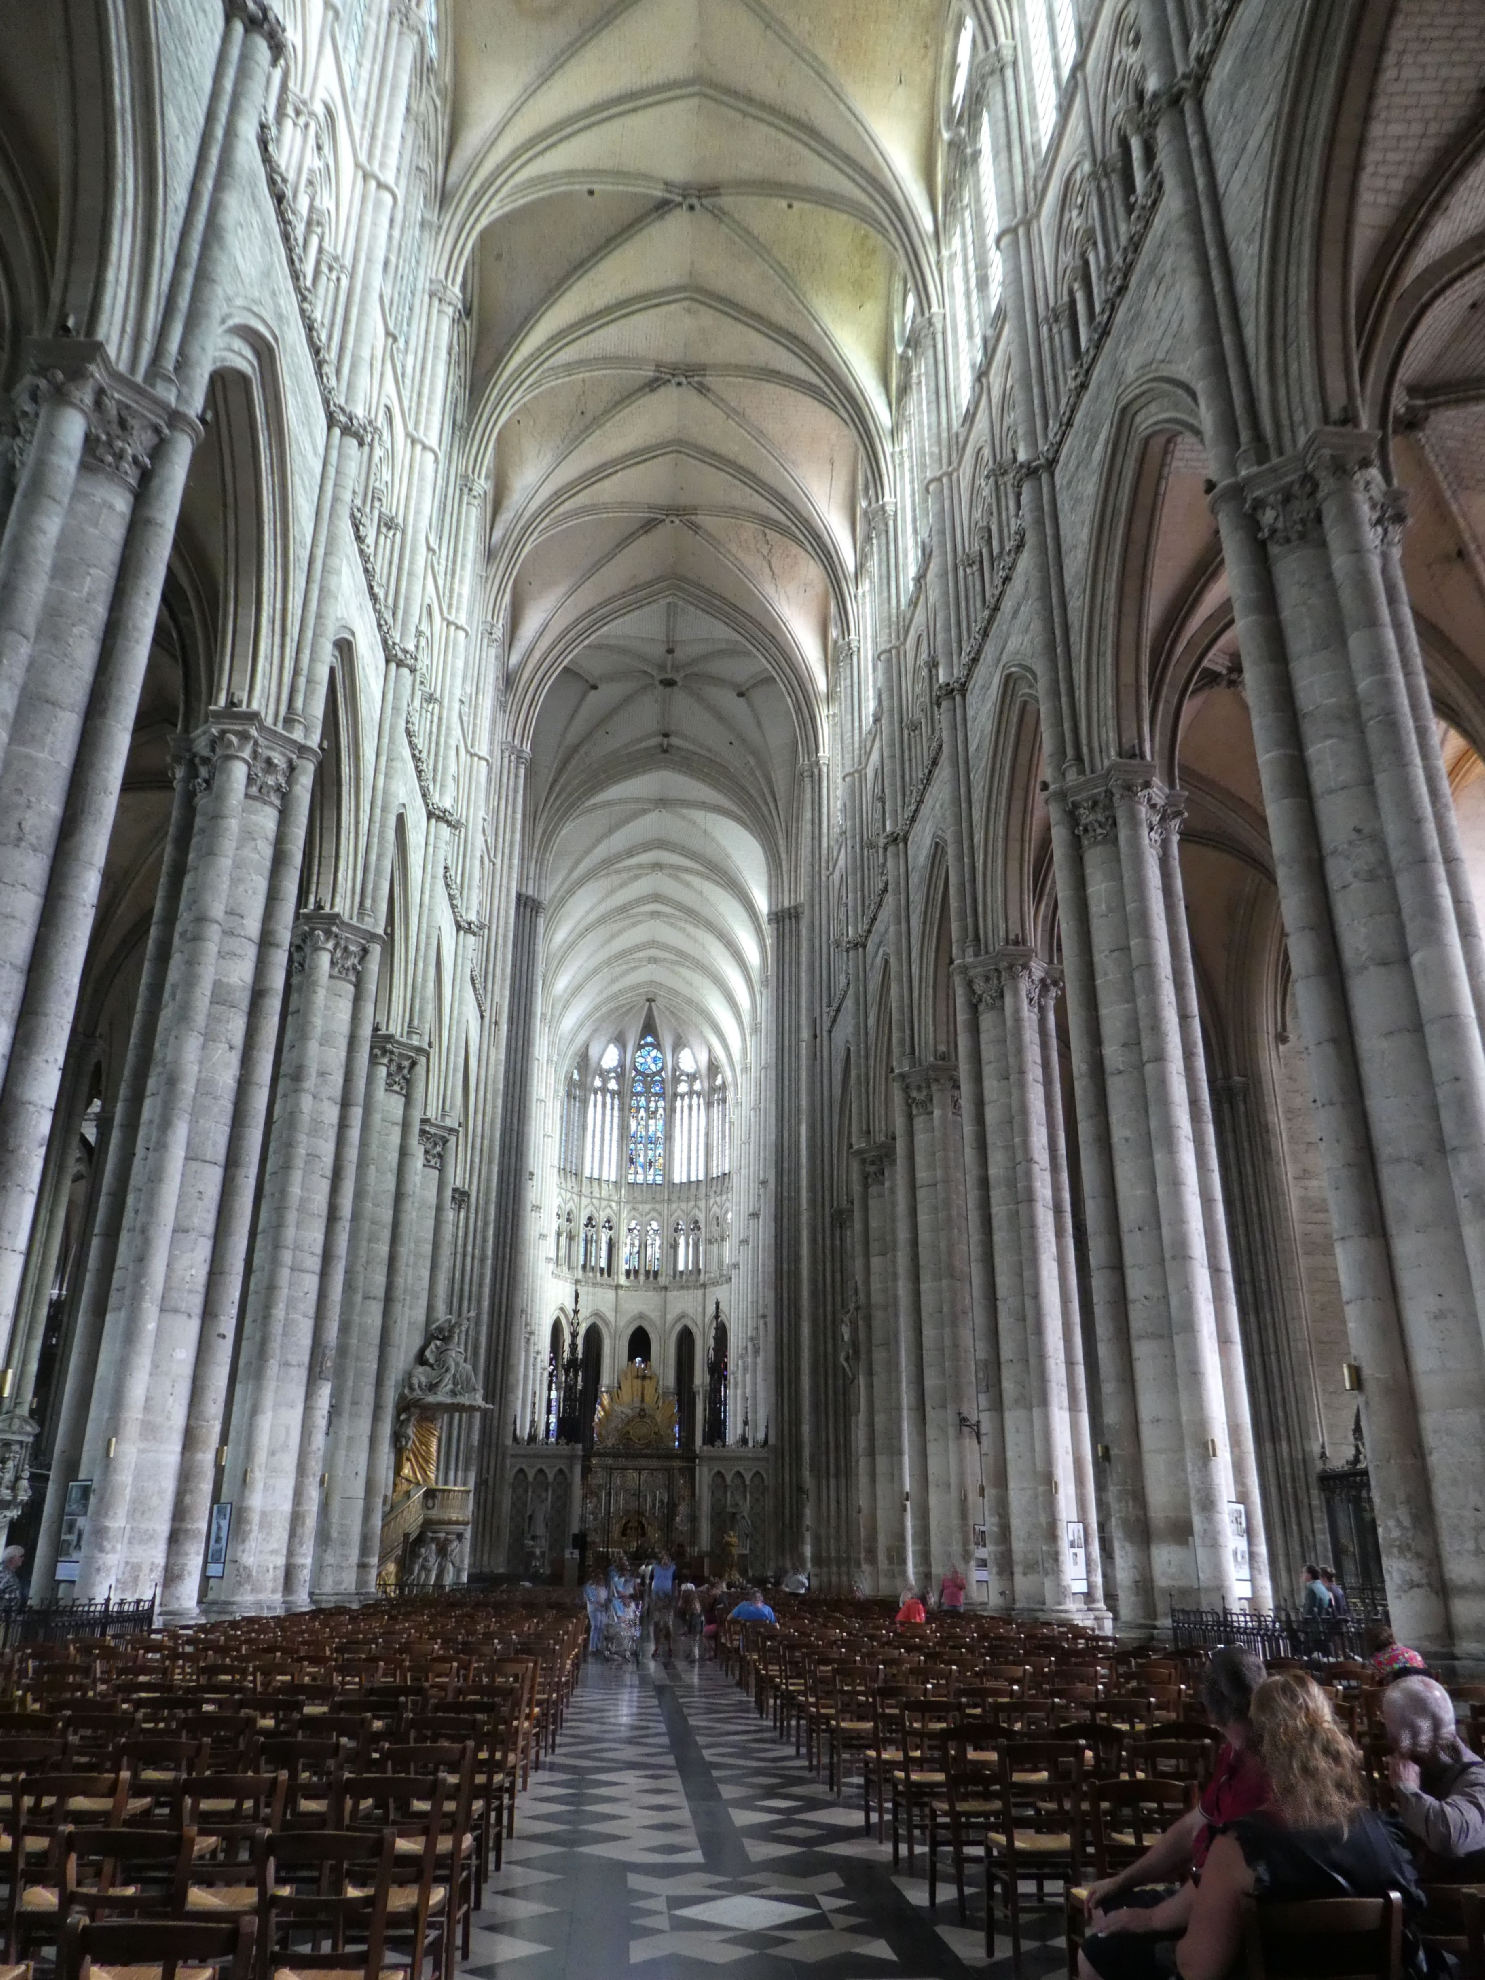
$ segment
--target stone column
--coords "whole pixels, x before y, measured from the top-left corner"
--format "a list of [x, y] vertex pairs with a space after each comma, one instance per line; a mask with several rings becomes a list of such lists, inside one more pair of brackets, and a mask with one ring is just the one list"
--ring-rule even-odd
[[801, 1242], [803, 1176], [801, 1159], [799, 1078], [801, 1023], [800, 997], [802, 908], [795, 906], [771, 910], [768, 991], [776, 1088], [772, 1182], [775, 1191], [773, 1308], [777, 1409], [770, 1435], [780, 1454], [775, 1476], [776, 1525], [783, 1554], [791, 1561], [803, 1555], [808, 1509], [808, 1469], [806, 1464], [803, 1359], [806, 1352]]
[[[497, 1403], [499, 1414], [491, 1420], [503, 1434], [514, 1404], [510, 1349], [518, 1342], [524, 1279], [524, 1202], [529, 1201], [527, 1186], [532, 1034], [539, 978], [540, 932], [543, 904], [532, 895], [515, 894], [507, 986], [502, 1006], [507, 1011], [497, 1165], [491, 1223], [490, 1333], [485, 1342], [486, 1360], [481, 1372], [487, 1398]], [[474, 1565], [493, 1569], [497, 1564], [498, 1535], [505, 1517], [498, 1501], [505, 1485], [504, 1466], [493, 1465], [494, 1491], [475, 1506]], [[513, 765], [518, 789], [524, 787], [525, 752]]]
[[384, 1033], [370, 1047], [353, 1218], [344, 1283], [334, 1379], [326, 1512], [317, 1541], [313, 1577], [316, 1600], [346, 1599], [356, 1592], [382, 1304], [385, 1298], [388, 1236], [402, 1122], [416, 1055]]
[[925, 1497], [923, 1525], [926, 1543], [914, 1563], [914, 1580], [929, 1588], [955, 1550], [955, 1509], [959, 1487], [957, 1408], [951, 1415], [948, 1384], [950, 1341], [944, 1273], [947, 1235], [944, 1223], [946, 1193], [939, 1166], [939, 1139], [935, 1119], [937, 1068], [919, 1067], [900, 1071], [914, 1141], [915, 1227], [920, 1268], [917, 1338], [905, 1342], [910, 1452], [914, 1453], [913, 1490]]
[[[23, 690], [9, 713], [0, 688], [0, 732], [7, 744], [0, 772], [0, 838], [15, 854], [0, 881], [0, 949], [12, 973], [0, 972], [0, 1068], [9, 1063], [0, 1115], [0, 1226], [26, 1242], [39, 1174], [34, 1148], [55, 1100], [163, 584], [230, 279], [238, 204], [254, 166], [253, 139], [269, 67], [284, 51], [283, 27], [263, 0], [230, 0], [147, 389], [108, 370], [98, 346], [88, 346], [98, 377], [87, 444], [102, 474], [73, 474], [64, 543], [42, 553], [54, 519], [29, 503], [12, 517], [46, 567], [49, 603], [35, 620]], [[73, 438], [53, 423], [41, 430], [50, 479], [42, 508], [61, 495]], [[9, 1255], [0, 1245], [0, 1323], [8, 1319], [14, 1296]], [[46, 369], [67, 375], [80, 353], [75, 340], [68, 340]], [[30, 616], [35, 597], [22, 587], [12, 631]]]
[[[245, 1607], [276, 1608], [281, 1588], [284, 1530], [295, 1479], [285, 1472], [283, 1450], [274, 1448], [276, 1408], [285, 1367], [285, 1331], [300, 1234], [311, 1244], [314, 1226], [300, 1218], [313, 1210], [314, 1180], [307, 1173], [309, 1134], [316, 1101], [324, 1012], [339, 933], [331, 916], [301, 916], [290, 950], [290, 996], [232, 1399], [223, 1495], [235, 1505], [228, 1568], [213, 1598], [240, 1611]], [[303, 1397], [305, 1370], [296, 1367], [298, 1395]]]
[[976, 1397], [975, 1334], [969, 1296], [967, 1227], [968, 1222], [962, 1117], [962, 1093], [957, 1075], [937, 1080], [934, 1116], [937, 1143], [937, 1165], [943, 1202], [941, 1217], [944, 1236], [943, 1302], [947, 1332], [945, 1360], [945, 1432], [949, 1440], [951, 1501], [946, 1526], [945, 1553], [976, 1587], [972, 1579], [973, 1525], [983, 1517], [984, 1496]]
[[119, 1578], [125, 1551], [133, 1473], [145, 1413], [150, 1407], [160, 1315], [218, 962], [245, 802], [264, 774], [275, 781], [282, 775], [282, 756], [265, 746], [256, 719], [220, 709], [194, 739], [195, 825], [141, 1119], [83, 1459], [96, 1483], [76, 1592], [80, 1601], [136, 1592]]
[[1057, 973], [1049, 970], [1040, 985], [1041, 1082], [1056, 1250], [1073, 1467], [1079, 1517], [1084, 1521], [1088, 1580], [1086, 1608], [1106, 1621], [1102, 1549], [1079, 1287], [1067, 1162], [1059, 1056], [1054, 1007], [1060, 984]]
[[1173, 20], [1162, 0], [1140, 0], [1141, 40], [1153, 103], [1191, 356], [1215, 487], [1213, 497], [1231, 591], [1290, 959], [1322, 1147], [1338, 1265], [1353, 1352], [1365, 1371], [1363, 1402], [1378, 1522], [1394, 1624], [1409, 1642], [1444, 1644], [1452, 1635], [1441, 1534], [1453, 1534], [1452, 1518], [1440, 1521], [1420, 1424], [1420, 1403], [1403, 1316], [1406, 1299], [1389, 1249], [1392, 1226], [1355, 1039], [1375, 1034], [1348, 1005], [1339, 944], [1351, 907], [1333, 914], [1321, 848], [1360, 850], [1355, 830], [1323, 831], [1312, 798], [1297, 687], [1278, 614], [1275, 579], [1265, 547], [1309, 528], [1314, 489], [1254, 466], [1265, 457], [1200, 91], [1182, 87], [1177, 48], [1185, 49], [1184, 24]]
[[420, 1134], [427, 1067], [426, 1051], [415, 1045], [409, 1086], [403, 1110], [392, 1199], [384, 1297], [380, 1303], [380, 1322], [366, 1460], [357, 1588], [369, 1592], [376, 1584], [382, 1518], [388, 1505], [393, 1466], [393, 1440], [396, 1397], [412, 1356], [407, 1350], [409, 1287], [419, 1230], [424, 1157]]
[[862, 1165], [871, 1240], [871, 1301], [873, 1314], [882, 1318], [872, 1329], [874, 1415], [862, 1472], [874, 1489], [878, 1551], [870, 1563], [875, 1593], [894, 1596], [900, 1590], [908, 1565], [908, 1468], [906, 1403], [899, 1327], [894, 1313], [896, 1275], [893, 1246], [896, 1219], [890, 1195], [897, 1186], [894, 1148], [889, 1141], [864, 1147]]
[[0, 762], [3, 758], [27, 674], [31, 649], [48, 596], [55, 557], [67, 521], [74, 488], [94, 418], [97, 382], [93, 367], [100, 346], [71, 339], [61, 351], [50, 341], [33, 346], [32, 366], [13, 397], [17, 435], [12, 449], [21, 463], [0, 543]]
[[127, 1193], [190, 845], [194, 802], [188, 760], [172, 760], [175, 787], [156, 896], [126, 1052], [119, 1077], [66, 1371], [62, 1405], [53, 1446], [52, 1472], [31, 1576], [38, 1591], [49, 1586], [67, 1484], [77, 1475], [98, 1367], [106, 1310], [126, 1204]]
[[1040, 1012], [1052, 993], [1047, 967], [1029, 951], [998, 952], [1007, 981], [1004, 1001], [1012, 1121], [1016, 1159], [1016, 1192], [1037, 1469], [1045, 1605], [1053, 1613], [1084, 1605], [1068, 1587], [1066, 1522], [1080, 1517], [1092, 1524], [1093, 1508], [1079, 1504], [1073, 1463], [1067, 1375], [1067, 1354], [1056, 1249], [1041, 1051]]
[[[141, 1421], [130, 1492], [127, 1538], [118, 1569], [124, 1583], [142, 1588], [161, 1587], [165, 1574], [168, 1536], [195, 1392], [195, 1369], [204, 1344], [210, 1359], [214, 1346], [203, 1325], [218, 1220], [229, 1161], [237, 1089], [255, 979], [256, 960], [282, 802], [297, 751], [292, 741], [258, 722], [254, 737], [255, 761], [232, 860], [233, 884], [222, 906], [222, 930], [198, 1076], [190, 1104], [191, 1118], [157, 1323], [147, 1411]], [[198, 1536], [197, 1565], [204, 1540], [204, 1523]], [[208, 1431], [216, 1439], [220, 1410]]]
[[[1425, 1642], [1449, 1642], [1464, 1655], [1485, 1644], [1485, 1555], [1456, 1537], [1464, 1510], [1456, 1438], [1464, 1417], [1485, 1408], [1485, 1356], [1480, 1337], [1477, 1168], [1485, 1148], [1478, 1117], [1479, 1035], [1438, 837], [1415, 808], [1426, 800], [1377, 727], [1394, 719], [1406, 721], [1398, 750], [1416, 747], [1416, 732], [1401, 678], [1390, 696], [1365, 672], [1389, 665], [1362, 623], [1368, 608], [1343, 605], [1339, 580], [1360, 585], [1359, 552], [1334, 564], [1354, 525], [1335, 515], [1359, 497], [1333, 486], [1343, 475], [1331, 435], [1320, 435], [1303, 457], [1248, 476], [1248, 504], [1268, 548], [1345, 1002], [1345, 1022], [1354, 1038], [1386, 1039], [1386, 1049], [1358, 1052], [1356, 1064], [1369, 1141], [1403, 1339], [1352, 1336], [1366, 1386], [1368, 1443], [1380, 1481], [1378, 1509], [1395, 1619]], [[1387, 1502], [1415, 1485], [1407, 1442], [1421, 1446], [1428, 1514], [1402, 1522]], [[1441, 1580], [1424, 1579], [1429, 1540], [1449, 1534], [1437, 1555]]]
[[[81, 956], [69, 978], [65, 959], [53, 953], [55, 936], [35, 955], [68, 796], [68, 784], [131, 505], [163, 426], [159, 404], [142, 388], [112, 374], [97, 346], [91, 346], [84, 393], [89, 405], [83, 459], [71, 491], [64, 537], [54, 560], [54, 583], [32, 645], [31, 664], [0, 768], [0, 843], [7, 849], [0, 871], [0, 1148], [0, 1321], [8, 1331], [22, 1274], [42, 1165], [75, 1005]], [[67, 915], [59, 891], [54, 889], [56, 914]], [[116, 785], [106, 807], [111, 824]]]
[[[1205, 1464], [1217, 1411], [1208, 1410], [1209, 1423], [1184, 1421], [1185, 1392], [1176, 1372], [1172, 1332], [1175, 1303], [1168, 1284], [1154, 1147], [1157, 1119], [1146, 1082], [1141, 999], [1171, 995], [1148, 960], [1150, 915], [1145, 914], [1145, 968], [1136, 982], [1125, 896], [1118, 816], [1108, 780], [1098, 778], [1072, 788], [1067, 797], [1082, 842], [1094, 955], [1098, 958], [1097, 1003], [1120, 1222], [1137, 1420], [1137, 1441], [1154, 1587], [1146, 1614], [1133, 1615], [1120, 1564], [1120, 1625], [1156, 1626], [1164, 1619], [1153, 1610], [1154, 1588], [1183, 1605], [1197, 1604], [1203, 1586], [1212, 1586], [1220, 1606], [1225, 1584], [1202, 1584], [1194, 1551], [1187, 1443]], [[1145, 828], [1131, 797], [1130, 825]], [[1206, 1522], [1211, 1554], [1213, 1506]]]
[[1171, 1331], [1182, 1417], [1197, 1580], [1205, 1605], [1236, 1599], [1226, 1513], [1234, 1489], [1226, 1405], [1176, 991], [1156, 845], [1163, 829], [1166, 797], [1146, 768], [1132, 766], [1111, 778], [1118, 832], [1133, 981], [1140, 1027]]
[[1214, 1081], [1217, 1133], [1223, 1152], [1224, 1198], [1230, 1204], [1234, 1277], [1240, 1311], [1245, 1316], [1244, 1353], [1256, 1430], [1255, 1443], [1265, 1508], [1265, 1530], [1270, 1544], [1270, 1580], [1287, 1591], [1299, 1586], [1304, 1566], [1326, 1550], [1319, 1544], [1326, 1527], [1316, 1481], [1318, 1444], [1313, 1372], [1307, 1351], [1307, 1320], [1295, 1281], [1290, 1207], [1283, 1189], [1283, 1156], [1272, 1125], [1261, 1120], [1248, 1077], [1234, 1075]]
[[1266, 1613], [1274, 1607], [1266, 1535], [1266, 1512], [1261, 1499], [1250, 1408], [1244, 1342], [1241, 1333], [1198, 1007], [1196, 981], [1185, 910], [1178, 838], [1185, 800], [1171, 793], [1163, 809], [1152, 814], [1152, 833], [1159, 847], [1169, 945], [1200, 1194], [1235, 1491], [1246, 1508], [1250, 1575], [1255, 1609]]
[[1005, 975], [998, 963], [986, 958], [966, 966], [966, 983], [978, 1011], [988, 1154], [988, 1190], [996, 1270], [996, 1328], [999, 1386], [1005, 1429], [1010, 1571], [997, 1581], [992, 1563], [990, 1602], [995, 1610], [1034, 1613], [1044, 1604], [1041, 1527], [1025, 1293], [1014, 1157], [1015, 1137], [1005, 1013]]

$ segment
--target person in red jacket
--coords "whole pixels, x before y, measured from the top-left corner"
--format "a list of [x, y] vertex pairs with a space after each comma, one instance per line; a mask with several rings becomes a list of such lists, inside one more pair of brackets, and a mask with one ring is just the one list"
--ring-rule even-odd
[[900, 1624], [920, 1624], [926, 1622], [926, 1611], [923, 1603], [912, 1587], [903, 1591], [900, 1608], [894, 1620]]

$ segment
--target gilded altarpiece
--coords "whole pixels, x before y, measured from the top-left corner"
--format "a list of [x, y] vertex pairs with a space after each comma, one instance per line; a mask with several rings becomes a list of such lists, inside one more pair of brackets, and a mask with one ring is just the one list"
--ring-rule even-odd
[[602, 1396], [596, 1419], [593, 1449], [584, 1476], [582, 1521], [590, 1549], [644, 1560], [665, 1552], [691, 1554], [696, 1544], [695, 1457], [678, 1449], [676, 1399], [662, 1390], [657, 1376], [638, 1363], [627, 1365], [617, 1387]]

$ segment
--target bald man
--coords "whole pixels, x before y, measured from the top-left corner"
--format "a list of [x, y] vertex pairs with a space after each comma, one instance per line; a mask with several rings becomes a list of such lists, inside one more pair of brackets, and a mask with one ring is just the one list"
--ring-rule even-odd
[[1485, 1763], [1458, 1739], [1453, 1702], [1443, 1686], [1427, 1676], [1411, 1676], [1394, 1681], [1384, 1692], [1382, 1705], [1391, 1751], [1387, 1762], [1398, 1818], [1411, 1836], [1424, 1846], [1432, 1860], [1424, 1874], [1469, 1882], [1485, 1873]]

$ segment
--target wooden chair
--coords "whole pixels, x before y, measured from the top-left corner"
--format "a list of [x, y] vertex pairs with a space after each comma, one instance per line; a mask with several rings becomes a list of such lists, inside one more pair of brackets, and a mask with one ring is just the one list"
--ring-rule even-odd
[[44, 1868], [36, 1877], [24, 1869], [19, 1875], [20, 1891], [15, 1916], [15, 1951], [26, 1958], [35, 1946], [59, 1946], [63, 1927], [74, 1910], [95, 1917], [182, 1916], [197, 1842], [194, 1831], [172, 1832], [143, 1826], [132, 1828], [61, 1828], [55, 1833]]
[[392, 1831], [351, 1833], [330, 1830], [310, 1833], [289, 1832], [275, 1842], [275, 1884], [269, 1904], [269, 1927], [261, 1964], [268, 1974], [286, 1980], [299, 1973], [315, 1973], [323, 1980], [380, 1980], [388, 1970], [386, 1956], [388, 1910], [393, 1881], [396, 1836]]
[[225, 1921], [95, 1920], [79, 1914], [69, 1918], [63, 1931], [56, 1980], [130, 1980], [254, 1980], [258, 1920], [250, 1916]]
[[898, 1763], [892, 1770], [892, 1843], [894, 1871], [899, 1866], [899, 1817], [906, 1823], [908, 1875], [913, 1875], [916, 1832], [920, 1821], [927, 1836], [930, 1805], [935, 1794], [942, 1794], [945, 1786], [941, 1761], [941, 1740], [951, 1721], [943, 1701], [921, 1693], [902, 1696], [898, 1702]]
[[1119, 1778], [1126, 1739], [1119, 1729], [1097, 1721], [1073, 1720], [1055, 1724], [1055, 1737], [1060, 1740], [1080, 1740], [1085, 1750], [1085, 1772], [1089, 1777], [1103, 1780]]
[[1083, 1829], [1084, 1755], [1078, 1742], [1014, 1740], [1006, 1740], [999, 1757], [998, 1809], [985, 1837], [986, 1901], [986, 1956], [994, 1958], [996, 1888], [1003, 1891], [1011, 1930], [1013, 1962], [1019, 1971], [1021, 1952], [1020, 1919], [1022, 1880], [1034, 1883], [1037, 1903], [1045, 1903], [1047, 1882], [1055, 1879], [1062, 1887], [1082, 1881], [1084, 1850]]
[[1403, 1901], [1397, 1892], [1383, 1897], [1336, 1899], [1280, 1904], [1261, 1904], [1249, 1899], [1244, 1903], [1244, 1974], [1247, 1980], [1403, 1980]]
[[1485, 1980], [1485, 1885], [1428, 1884], [1423, 1887], [1428, 1906], [1418, 1932], [1427, 1947], [1451, 1956], [1457, 1963], [1460, 1980]]
[[451, 1778], [440, 1772], [434, 1776], [367, 1774], [344, 1777], [341, 1796], [344, 1832], [363, 1830], [394, 1835], [394, 1857], [386, 1929], [390, 1941], [414, 1937], [422, 1947], [433, 1922], [440, 1949], [440, 1968], [452, 1980], [453, 1910], [468, 1886], [464, 1871], [472, 1853], [467, 1830], [448, 1826], [460, 1812]]
[[1215, 1760], [1215, 1750], [1203, 1742], [1137, 1736], [1126, 1743], [1127, 1763], [1131, 1773], [1144, 1777], [1202, 1784], [1210, 1778]]
[[981, 1843], [999, 1808], [999, 1754], [971, 1748], [969, 1731], [962, 1724], [946, 1731], [942, 1741], [943, 1792], [930, 1798], [928, 1837], [930, 1910], [936, 1906], [939, 1838], [947, 1831], [954, 1873], [960, 1921], [967, 1921], [965, 1866], [970, 1848], [977, 1838]]

